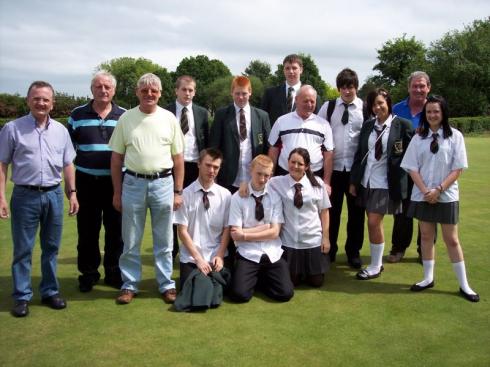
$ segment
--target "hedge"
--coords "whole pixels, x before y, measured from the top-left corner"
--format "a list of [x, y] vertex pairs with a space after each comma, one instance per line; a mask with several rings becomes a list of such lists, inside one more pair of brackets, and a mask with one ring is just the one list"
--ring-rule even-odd
[[[454, 127], [461, 131], [465, 135], [474, 135], [481, 134], [485, 132], [490, 132], [490, 116], [483, 116], [479, 117], [466, 117], [450, 118], [450, 124]], [[0, 118], [0, 129], [7, 122], [12, 119], [6, 118]], [[68, 118], [64, 117], [65, 118], [57, 118], [58, 121], [66, 125]]]

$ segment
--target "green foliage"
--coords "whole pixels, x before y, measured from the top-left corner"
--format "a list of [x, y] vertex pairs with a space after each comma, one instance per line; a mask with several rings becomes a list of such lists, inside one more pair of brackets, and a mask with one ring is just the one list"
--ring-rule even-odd
[[443, 95], [448, 100], [453, 116], [470, 116], [490, 114], [490, 16], [484, 20], [477, 20], [461, 31], [448, 32], [439, 40], [431, 44], [428, 56], [431, 66], [430, 71], [433, 87], [432, 92]]
[[[314, 87], [318, 94], [319, 94], [320, 98], [324, 98], [323, 92], [326, 90], [327, 84], [323, 80], [320, 75], [319, 70], [311, 56], [308, 54], [298, 53], [302, 60], [303, 64], [303, 72], [300, 79], [303, 84], [308, 84]], [[277, 69], [275, 73], [274, 84], [279, 84], [285, 82], [285, 78], [282, 64], [278, 64]]]
[[22, 97], [18, 94], [11, 95], [4, 93], [0, 93], [0, 117], [16, 117], [24, 115], [28, 113], [29, 109], [26, 103], [26, 98]]
[[490, 133], [490, 116], [486, 116], [474, 117], [460, 117], [450, 118], [449, 121], [451, 125], [461, 131], [465, 135], [476, 135], [484, 133]]
[[96, 70], [105, 70], [111, 72], [115, 77], [117, 81], [117, 85], [115, 97], [115, 101], [120, 105], [126, 108], [132, 108], [139, 104], [135, 91], [138, 79], [145, 73], [152, 73], [156, 75], [161, 79], [162, 85], [162, 96], [159, 102], [160, 106], [164, 106], [172, 100], [174, 95], [174, 87], [170, 75], [165, 68], [145, 58], [120, 57], [100, 64]]
[[212, 83], [214, 81], [219, 78], [230, 76], [232, 75], [228, 67], [224, 63], [219, 60], [214, 59], [210, 60], [206, 55], [197, 55], [199, 56], [183, 58], [172, 75], [174, 82], [180, 75], [191, 75], [196, 81], [196, 94], [194, 98], [195, 102], [207, 108], [211, 108], [214, 103], [208, 95], [208, 89]]
[[233, 77], [231, 76], [225, 76], [215, 79], [207, 88], [207, 96], [209, 99], [209, 103], [208, 107], [212, 115], [214, 115], [214, 112], [219, 108], [227, 105], [231, 103], [232, 99], [230, 91], [230, 88]]
[[249, 65], [245, 70], [244, 75], [249, 77], [254, 76], [261, 80], [261, 81], [265, 87], [272, 85], [273, 81], [273, 76], [271, 72], [271, 66], [269, 63], [258, 60], [252, 60]]

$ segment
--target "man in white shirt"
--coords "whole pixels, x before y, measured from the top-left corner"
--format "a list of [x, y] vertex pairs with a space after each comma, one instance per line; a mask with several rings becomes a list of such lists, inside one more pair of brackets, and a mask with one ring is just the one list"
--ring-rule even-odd
[[227, 224], [231, 194], [227, 189], [215, 183], [223, 158], [222, 153], [218, 150], [209, 148], [201, 151], [198, 163], [198, 178], [185, 189], [183, 195], [183, 205], [175, 212], [174, 221], [178, 228], [178, 234], [181, 241], [180, 254], [180, 287], [182, 287], [190, 273], [196, 268], [206, 275], [213, 271], [219, 272], [223, 269], [229, 238], [229, 228]]
[[304, 85], [299, 90], [296, 96], [296, 110], [280, 117], [274, 125], [269, 136], [269, 142], [270, 146], [268, 154], [273, 161], [276, 168], [275, 175], [284, 175], [288, 173], [288, 156], [292, 149], [300, 147], [307, 149], [310, 155], [311, 161], [311, 169], [315, 175], [320, 176], [326, 185], [327, 191], [330, 195], [330, 183], [332, 171], [333, 153], [334, 147], [331, 127], [326, 120], [314, 114], [316, 103], [317, 93], [313, 87], [309, 85]]
[[284, 221], [282, 210], [282, 204], [280, 196], [266, 185], [272, 173], [273, 163], [267, 155], [258, 155], [251, 163], [251, 178], [248, 189], [248, 196], [240, 197], [238, 192], [233, 195], [230, 206], [229, 224], [231, 228], [231, 235], [237, 246], [237, 257], [230, 295], [236, 302], [248, 302], [251, 298], [258, 282], [261, 286], [263, 292], [273, 299], [282, 302], [287, 302], [293, 297], [294, 293], [293, 285], [290, 278], [288, 266], [286, 262], [281, 256], [283, 252], [282, 243], [279, 236], [281, 225]]
[[353, 70], [346, 68], [337, 75], [336, 84], [341, 96], [336, 99], [326, 102], [321, 108], [318, 115], [329, 122], [332, 130], [335, 149], [333, 157], [333, 170], [331, 180], [332, 193], [330, 198], [332, 205], [330, 212], [330, 229], [329, 233], [331, 248], [329, 253], [331, 262], [335, 261], [338, 248], [337, 244], [344, 194], [347, 200], [348, 219], [347, 224], [347, 236], [345, 248], [348, 264], [355, 269], [360, 269], [362, 265], [360, 255], [364, 237], [364, 209], [357, 205], [355, 197], [349, 194], [350, 172], [356, 150], [358, 146], [361, 127], [364, 121], [363, 112], [363, 101], [356, 96], [359, 83], [357, 74]]

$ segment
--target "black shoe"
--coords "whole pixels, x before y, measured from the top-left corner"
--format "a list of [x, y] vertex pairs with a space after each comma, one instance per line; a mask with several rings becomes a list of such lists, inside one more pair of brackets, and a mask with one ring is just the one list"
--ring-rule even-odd
[[466, 299], [471, 302], [479, 302], [480, 298], [478, 294], [469, 294], [465, 292], [460, 288], [459, 291], [462, 296]]
[[53, 309], [59, 310], [67, 307], [65, 300], [61, 298], [59, 294], [55, 294], [55, 295], [48, 297], [42, 299], [42, 303], [47, 305]]
[[121, 289], [123, 283], [120, 275], [118, 276], [112, 275], [110, 276], [106, 276], [104, 279], [104, 284], [117, 289]]
[[87, 275], [88, 274], [83, 274], [78, 277], [79, 283], [79, 290], [84, 293], [89, 292], [93, 289], [93, 287], [98, 281], [100, 277], [99, 275], [95, 276]]
[[348, 259], [348, 264], [351, 268], [356, 269], [360, 269], [362, 266], [362, 262], [360, 258], [358, 257], [355, 257]]
[[29, 314], [28, 303], [28, 302], [24, 300], [19, 300], [21, 301], [15, 301], [14, 307], [12, 308], [11, 313], [14, 317], [24, 317], [28, 315]]
[[382, 265], [378, 273], [374, 274], [369, 274], [367, 270], [365, 269], [363, 269], [356, 274], [356, 278], [359, 280], [368, 280], [373, 279], [379, 277], [384, 268]]
[[429, 288], [433, 288], [434, 286], [434, 281], [433, 281], [425, 286], [421, 286], [416, 284], [413, 284], [410, 288], [411, 291], [415, 292], [419, 292]]

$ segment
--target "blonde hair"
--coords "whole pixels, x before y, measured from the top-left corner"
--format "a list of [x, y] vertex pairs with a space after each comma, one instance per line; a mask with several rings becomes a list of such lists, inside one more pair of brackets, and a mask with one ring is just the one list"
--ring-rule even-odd
[[261, 166], [269, 168], [269, 167], [272, 169], [274, 165], [274, 164], [271, 158], [268, 156], [264, 154], [259, 154], [261, 155], [257, 155], [251, 162], [251, 169], [252, 169], [257, 165], [261, 165]]

